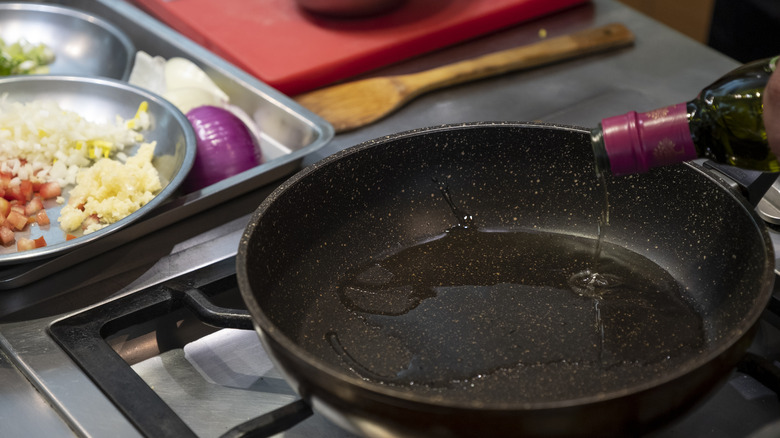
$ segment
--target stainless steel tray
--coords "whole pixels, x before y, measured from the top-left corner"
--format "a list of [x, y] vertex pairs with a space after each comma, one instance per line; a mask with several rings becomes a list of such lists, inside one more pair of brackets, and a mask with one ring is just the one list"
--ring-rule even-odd
[[10, 289], [26, 285], [105, 252], [122, 244], [170, 225], [221, 203], [269, 184], [298, 170], [304, 157], [325, 145], [333, 138], [334, 132], [330, 125], [283, 94], [224, 60], [123, 0], [59, 0], [42, 2], [65, 5], [91, 13], [110, 22], [128, 34], [136, 48], [152, 55], [167, 58], [179, 56], [191, 60], [205, 71], [230, 97], [231, 103], [240, 107], [258, 123], [261, 131], [260, 143], [267, 161], [257, 167], [192, 193], [174, 195], [170, 200], [151, 212], [140, 222], [64, 254], [51, 258], [25, 264], [13, 265], [0, 270], [0, 289]]

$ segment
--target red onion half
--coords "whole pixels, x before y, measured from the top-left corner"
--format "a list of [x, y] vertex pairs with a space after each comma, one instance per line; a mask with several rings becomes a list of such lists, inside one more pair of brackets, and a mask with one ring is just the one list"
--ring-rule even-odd
[[184, 187], [189, 191], [197, 190], [254, 167], [261, 163], [261, 154], [249, 130], [240, 119], [226, 109], [213, 106], [201, 106], [192, 109], [186, 115], [194, 129], [197, 139], [197, 154], [192, 168], [184, 182]]

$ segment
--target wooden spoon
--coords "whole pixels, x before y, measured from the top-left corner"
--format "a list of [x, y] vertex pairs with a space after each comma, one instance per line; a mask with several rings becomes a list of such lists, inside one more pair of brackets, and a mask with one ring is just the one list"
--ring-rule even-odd
[[527, 45], [494, 53], [416, 73], [372, 78], [335, 85], [299, 95], [293, 99], [330, 123], [337, 133], [348, 131], [374, 122], [384, 117], [423, 93], [461, 83], [514, 71], [541, 66], [629, 45], [634, 42], [634, 34], [622, 24], [611, 24], [604, 26], [550, 39]]

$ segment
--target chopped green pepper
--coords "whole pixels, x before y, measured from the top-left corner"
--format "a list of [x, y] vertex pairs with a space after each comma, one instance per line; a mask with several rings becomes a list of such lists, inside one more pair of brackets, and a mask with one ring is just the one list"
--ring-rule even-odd
[[32, 44], [24, 40], [19, 41], [9, 45], [0, 37], [0, 75], [38, 74], [50, 72], [48, 65], [54, 61], [55, 55], [53, 51], [44, 44]]

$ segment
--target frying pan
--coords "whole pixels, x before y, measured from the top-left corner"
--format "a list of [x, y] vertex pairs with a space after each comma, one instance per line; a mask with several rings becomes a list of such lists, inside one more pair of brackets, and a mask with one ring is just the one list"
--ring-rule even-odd
[[[767, 231], [750, 204], [715, 175], [695, 163], [659, 169], [646, 174], [597, 180], [587, 131], [575, 127], [517, 123], [472, 123], [428, 128], [383, 137], [341, 151], [305, 169], [286, 181], [258, 207], [241, 240], [237, 261], [238, 283], [264, 347], [297, 391], [316, 410], [348, 430], [366, 436], [604, 436], [645, 434], [681, 415], [723, 382], [751, 342], [754, 325], [772, 294], [774, 259]], [[607, 287], [587, 290], [574, 279], [588, 268], [605, 275]], [[598, 225], [606, 202], [609, 206], [608, 224]], [[599, 258], [595, 257], [599, 231], [604, 230]]]

